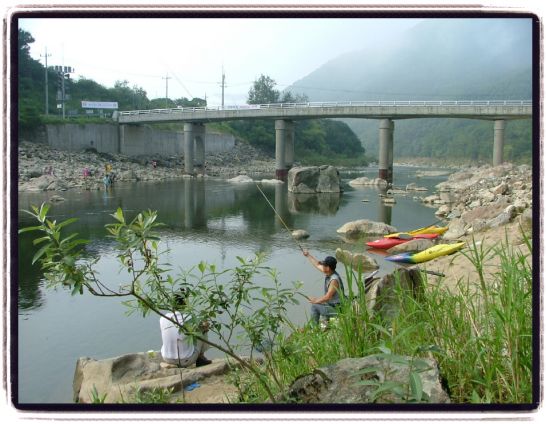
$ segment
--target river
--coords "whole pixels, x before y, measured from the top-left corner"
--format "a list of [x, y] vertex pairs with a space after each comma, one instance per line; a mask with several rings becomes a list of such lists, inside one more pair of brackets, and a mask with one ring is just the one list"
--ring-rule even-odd
[[[204, 260], [222, 269], [238, 265], [236, 256], [249, 257], [259, 251], [267, 253], [266, 264], [279, 270], [281, 280], [287, 283], [298, 280], [304, 281], [303, 291], [311, 296], [321, 295], [323, 277], [303, 256], [254, 184], [234, 184], [214, 179], [200, 180], [184, 179], [179, 181], [117, 184], [111, 191], [67, 191], [61, 194], [67, 200], [51, 205], [50, 216], [59, 222], [72, 216], [80, 219], [69, 228], [91, 241], [87, 250], [100, 258], [97, 266], [104, 280], [115, 283], [119, 278], [113, 242], [106, 237], [104, 225], [112, 221], [110, 215], [120, 206], [130, 218], [143, 209], [158, 210], [158, 220], [167, 225], [161, 232], [162, 240], [170, 250], [168, 258], [173, 265], [187, 269]], [[30, 266], [35, 249], [32, 243], [32, 232], [19, 236], [17, 319], [14, 325], [12, 352], [17, 362], [16, 375], [18, 403], [23, 404], [72, 403], [72, 381], [78, 357], [107, 358], [127, 353], [157, 350], [161, 347], [158, 319], [154, 316], [126, 315], [127, 310], [118, 299], [107, 299], [84, 295], [71, 296], [68, 289], [48, 289], [37, 266]], [[369, 187], [356, 189], [345, 184], [351, 179], [363, 176], [376, 177], [376, 167], [342, 172], [345, 192], [340, 195], [297, 197], [287, 192], [286, 185], [264, 185], [263, 190], [290, 228], [307, 230], [312, 236], [302, 243], [318, 258], [334, 253], [336, 247], [347, 247], [335, 231], [346, 222], [364, 218], [389, 223], [402, 231], [427, 225], [436, 221], [435, 210], [413, 200], [413, 195], [397, 196], [397, 203], [391, 207], [382, 204], [376, 188]], [[394, 168], [395, 186], [403, 187], [411, 181], [430, 189], [447, 177], [415, 177], [418, 168], [400, 166]], [[54, 194], [46, 192], [19, 193], [19, 228], [33, 224], [29, 216], [22, 211], [49, 199]], [[305, 304], [289, 313], [296, 325], [305, 323], [310, 309]], [[392, 270], [392, 264], [374, 255], [381, 266], [380, 275]], [[365, 250], [364, 244], [350, 245], [349, 250]], [[221, 357], [221, 353], [210, 350], [207, 357]]]

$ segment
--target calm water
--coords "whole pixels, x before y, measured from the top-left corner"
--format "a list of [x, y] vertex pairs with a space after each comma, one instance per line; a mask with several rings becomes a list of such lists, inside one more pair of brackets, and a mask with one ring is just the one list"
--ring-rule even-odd
[[[186, 269], [196, 265], [202, 260], [215, 264], [221, 269], [238, 265], [237, 256], [249, 257], [259, 251], [267, 253], [267, 264], [279, 270], [281, 279], [287, 283], [298, 280], [304, 281], [304, 292], [312, 296], [321, 295], [322, 275], [312, 267], [275, 216], [254, 184], [232, 184], [218, 180], [184, 180], [175, 182], [119, 184], [110, 192], [67, 191], [61, 194], [67, 201], [53, 204], [50, 210], [51, 217], [60, 221], [76, 215], [80, 220], [71, 229], [91, 241], [88, 252], [101, 257], [97, 265], [104, 280], [115, 284], [120, 280], [112, 242], [105, 237], [104, 225], [112, 221], [110, 215], [120, 206], [130, 218], [139, 211], [147, 209], [158, 210], [159, 221], [166, 224], [161, 238], [170, 250], [168, 262]], [[71, 295], [66, 289], [46, 290], [42, 275], [37, 268], [30, 265], [35, 249], [28, 234], [22, 234], [19, 240], [18, 326], [16, 330], [18, 399], [20, 403], [72, 403], [72, 381], [76, 362], [79, 357], [106, 358], [128, 353], [159, 349], [161, 344], [157, 317], [126, 316], [126, 309], [119, 300]], [[349, 221], [365, 218], [389, 223], [402, 231], [435, 223], [434, 209], [428, 208], [413, 200], [411, 196], [397, 196], [397, 203], [392, 207], [383, 206], [375, 188], [354, 189], [345, 184], [345, 192], [339, 196], [295, 196], [287, 192], [286, 186], [262, 186], [264, 191], [290, 228], [306, 229], [312, 236], [302, 244], [317, 258], [333, 253], [337, 247], [365, 251], [363, 243], [347, 245], [336, 233], [337, 228]], [[406, 183], [415, 182], [430, 189], [446, 177], [415, 178], [416, 168], [397, 167], [395, 171], [395, 186], [405, 187]], [[48, 200], [52, 193], [19, 193], [19, 227], [34, 224], [21, 210]], [[342, 173], [344, 182], [362, 175], [375, 177], [378, 169], [364, 169]], [[307, 320], [308, 304], [289, 313], [298, 325]], [[378, 256], [374, 256], [381, 266], [381, 275], [392, 270], [393, 265]], [[211, 351], [208, 357], [220, 357], [220, 352]]]

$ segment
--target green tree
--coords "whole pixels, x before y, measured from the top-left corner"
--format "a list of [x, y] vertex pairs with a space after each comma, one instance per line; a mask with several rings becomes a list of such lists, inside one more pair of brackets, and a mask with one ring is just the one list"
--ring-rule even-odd
[[30, 57], [30, 45], [35, 41], [31, 34], [19, 28], [18, 33], [18, 96], [19, 102], [18, 119], [21, 131], [32, 131], [38, 127], [41, 122], [40, 117], [44, 110], [45, 103], [44, 96], [44, 69], [40, 63]]
[[271, 78], [262, 74], [253, 84], [249, 91], [248, 95], [247, 104], [258, 104], [277, 103], [280, 97], [280, 93], [276, 88], [276, 82]]

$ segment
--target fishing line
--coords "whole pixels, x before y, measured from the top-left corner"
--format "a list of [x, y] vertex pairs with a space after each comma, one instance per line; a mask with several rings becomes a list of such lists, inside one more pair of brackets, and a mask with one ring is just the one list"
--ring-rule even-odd
[[274, 212], [283, 225], [284, 227], [289, 233], [291, 237], [298, 246], [302, 252], [303, 254], [304, 250], [304, 249], [293, 235], [291, 230], [288, 227], [282, 218], [271, 203], [265, 194], [261, 189], [258, 184], [259, 183], [255, 183], [255, 184], [257, 188], [265, 199], [268, 204]]

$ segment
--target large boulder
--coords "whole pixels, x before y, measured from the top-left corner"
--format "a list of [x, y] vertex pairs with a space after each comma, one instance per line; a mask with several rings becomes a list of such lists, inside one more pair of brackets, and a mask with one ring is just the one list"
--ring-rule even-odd
[[335, 364], [320, 368], [309, 374], [297, 378], [290, 387], [286, 395], [287, 401], [298, 403], [354, 404], [387, 403], [408, 403], [410, 399], [401, 398], [392, 390], [376, 392], [381, 385], [394, 383], [402, 389], [398, 392], [405, 396], [411, 393], [411, 373], [417, 373], [421, 381], [422, 388], [420, 401], [435, 404], [451, 403], [449, 397], [442, 387], [438, 365], [434, 360], [421, 358], [414, 360], [410, 357], [397, 357], [396, 361], [381, 355], [372, 355], [361, 358], [347, 358], [339, 361]]
[[378, 222], [372, 221], [365, 219], [360, 220], [352, 221], [345, 224], [337, 230], [337, 233], [345, 235], [349, 237], [358, 237], [364, 235], [383, 235], [396, 232], [396, 228], [382, 222]]
[[400, 268], [393, 272], [373, 280], [367, 284], [366, 291], [366, 308], [369, 314], [380, 314], [385, 321], [388, 322], [398, 315], [400, 308], [400, 301], [399, 290], [403, 290], [407, 293], [411, 293], [412, 296], [417, 299], [421, 297], [424, 289], [424, 282], [419, 268], [412, 268], [408, 269]]
[[363, 272], [374, 270], [379, 268], [379, 266], [375, 260], [369, 256], [362, 253], [353, 253], [349, 251], [337, 248], [335, 254], [336, 257], [340, 262], [349, 267], [351, 267], [355, 270], [359, 270]]
[[[212, 364], [198, 368], [181, 368], [165, 367], [161, 360], [160, 352], [146, 352], [122, 355], [118, 357], [101, 360], [96, 360], [89, 358], [78, 358], [73, 383], [74, 401], [80, 403], [92, 403], [94, 399], [104, 397], [105, 403], [134, 402], [137, 391], [150, 391], [154, 389], [161, 389], [172, 390], [171, 401], [183, 400], [189, 402], [223, 403], [235, 400], [238, 396], [235, 388], [224, 381], [223, 376], [228, 370], [230, 364], [224, 360], [213, 360]], [[198, 382], [199, 388], [188, 392], [188, 386]]]
[[288, 173], [288, 190], [294, 193], [338, 193], [342, 191], [341, 186], [341, 179], [338, 170], [332, 166], [325, 165], [318, 167], [293, 167]]

